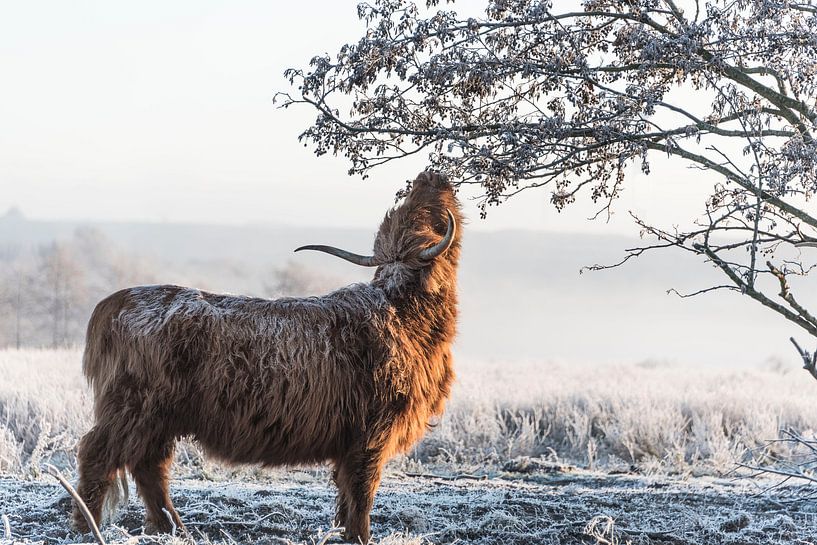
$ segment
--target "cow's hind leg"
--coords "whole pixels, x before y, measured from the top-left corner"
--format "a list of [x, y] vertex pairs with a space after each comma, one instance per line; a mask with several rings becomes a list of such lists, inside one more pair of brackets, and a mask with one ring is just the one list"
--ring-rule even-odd
[[[104, 427], [97, 425], [81, 438], [78, 448], [78, 461], [79, 483], [77, 487], [78, 494], [90, 512], [96, 524], [100, 524], [105, 497], [114, 481], [118, 469], [117, 462], [114, 458], [115, 454], [111, 448], [111, 440], [109, 431]], [[81, 510], [75, 503], [73, 507], [73, 526], [76, 530], [84, 533], [90, 530], [89, 526]]]
[[348, 485], [342, 484], [343, 480], [341, 478], [342, 472], [341, 464], [336, 462], [335, 467], [332, 474], [333, 480], [338, 490], [338, 493], [336, 501], [336, 513], [334, 522], [336, 526], [345, 527], [347, 523], [349, 506], [348, 489]]
[[130, 465], [130, 470], [136, 484], [138, 492], [144, 502], [146, 510], [145, 533], [171, 533], [175, 527], [177, 532], [183, 531], [184, 526], [173, 505], [169, 495], [169, 471], [173, 458], [173, 440], [163, 442], [160, 448], [147, 453], [145, 457]]

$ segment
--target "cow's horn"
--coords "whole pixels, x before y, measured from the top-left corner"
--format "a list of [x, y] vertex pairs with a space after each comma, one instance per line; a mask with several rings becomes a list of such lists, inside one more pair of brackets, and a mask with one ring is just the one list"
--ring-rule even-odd
[[456, 231], [456, 221], [450, 210], [446, 209], [448, 220], [447, 230], [445, 235], [442, 240], [433, 246], [426, 249], [420, 253], [419, 258], [423, 260], [432, 260], [447, 251], [453, 242]]
[[313, 250], [327, 253], [343, 259], [357, 265], [369, 267], [378, 266], [378, 265], [373, 256], [365, 256], [346, 251], [335, 247], [323, 245], [307, 245], [298, 248], [293, 251], [297, 252], [303, 250]]

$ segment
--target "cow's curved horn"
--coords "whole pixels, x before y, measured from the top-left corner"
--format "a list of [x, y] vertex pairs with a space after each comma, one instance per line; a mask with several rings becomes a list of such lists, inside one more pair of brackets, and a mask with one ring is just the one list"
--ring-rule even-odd
[[368, 267], [378, 266], [379, 263], [375, 261], [374, 256], [365, 256], [346, 251], [335, 247], [323, 245], [306, 245], [293, 250], [296, 252], [303, 250], [312, 250], [324, 252], [335, 256], [357, 265]]
[[447, 230], [445, 235], [441, 241], [435, 245], [424, 250], [420, 253], [419, 258], [425, 260], [432, 260], [448, 250], [453, 242], [456, 231], [456, 221], [450, 210], [446, 209], [448, 220]]

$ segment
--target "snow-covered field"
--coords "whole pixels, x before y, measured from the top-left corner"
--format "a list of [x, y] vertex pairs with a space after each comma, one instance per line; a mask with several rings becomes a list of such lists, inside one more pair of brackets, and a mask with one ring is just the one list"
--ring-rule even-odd
[[[446, 415], [415, 450], [391, 462], [372, 514], [374, 537], [382, 543], [658, 543], [817, 543], [817, 508], [809, 501], [795, 500], [778, 490], [757, 495], [771, 481], [733, 480], [736, 461], [766, 463], [768, 451], [760, 449], [786, 427], [808, 435], [817, 420], [817, 384], [797, 369], [708, 370], [649, 363], [613, 366], [458, 361], [458, 381]], [[92, 539], [69, 531], [67, 493], [40, 469], [50, 462], [75, 479], [75, 442], [90, 425], [90, 399], [80, 373], [80, 350], [44, 351], [0, 351], [0, 515], [7, 514], [13, 541], [66, 543]], [[196, 542], [255, 543], [320, 542], [331, 525], [334, 496], [327, 467], [283, 469], [227, 468], [204, 458], [194, 443], [184, 441], [178, 448], [171, 493]], [[133, 493], [129, 504], [104, 530], [110, 542], [141, 541], [142, 506]], [[775, 454], [785, 455], [786, 445], [778, 444]]]

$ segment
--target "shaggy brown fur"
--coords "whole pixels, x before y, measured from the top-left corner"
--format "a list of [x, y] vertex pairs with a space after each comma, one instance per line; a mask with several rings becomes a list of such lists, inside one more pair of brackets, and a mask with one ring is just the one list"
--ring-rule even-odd
[[[374, 255], [380, 264], [371, 283], [352, 285], [321, 297], [264, 299], [213, 294], [171, 285], [138, 287], [122, 290], [99, 302], [89, 322], [83, 369], [95, 393], [95, 426], [79, 441], [79, 493], [98, 522], [106, 495], [113, 494], [115, 475], [127, 469], [132, 474], [147, 511], [146, 529], [165, 532], [171, 529], [165, 508], [178, 528], [183, 526], [167, 492], [175, 438], [192, 435], [211, 454], [227, 462], [271, 465], [332, 462], [338, 491], [337, 522], [346, 528], [345, 539], [368, 541], [370, 537], [369, 515], [384, 463], [397, 452], [405, 451], [422, 436], [431, 417], [441, 413], [453, 379], [451, 348], [457, 318], [456, 273], [460, 250], [461, 211], [451, 187], [441, 176], [421, 173], [403, 203], [386, 214], [374, 243]], [[418, 258], [421, 251], [439, 242], [448, 227], [446, 208], [453, 213], [458, 228], [451, 248], [429, 263]], [[75, 506], [74, 527], [87, 532], [87, 524]]]

